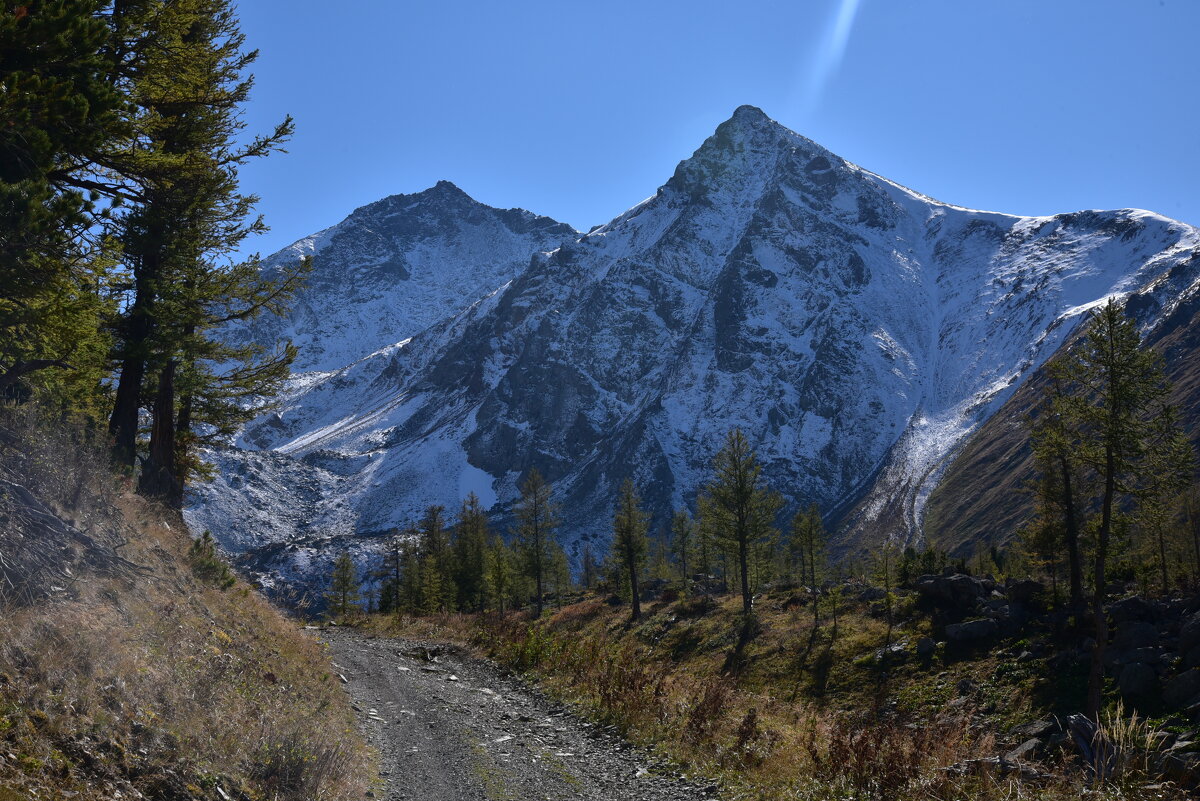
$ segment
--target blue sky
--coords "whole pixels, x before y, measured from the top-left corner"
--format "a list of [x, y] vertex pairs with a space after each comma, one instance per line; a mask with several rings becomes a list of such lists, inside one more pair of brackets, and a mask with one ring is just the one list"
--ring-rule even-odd
[[1011, 213], [1049, 214], [1087, 208], [1144, 207], [1200, 226], [1200, 58], [1195, 57], [1200, 5], [1196, 0], [811, 0], [541, 2], [473, 2], [242, 0], [238, 8], [249, 46], [260, 49], [255, 89], [245, 114], [249, 133], [264, 131], [289, 112], [298, 126], [288, 150], [243, 170], [242, 189], [258, 194], [271, 232], [247, 244], [265, 254], [339, 220], [358, 206], [388, 195], [417, 191], [449, 179], [482, 202], [501, 207], [520, 206], [587, 230], [650, 195], [736, 106], [747, 103], [855, 163], [948, 203]]

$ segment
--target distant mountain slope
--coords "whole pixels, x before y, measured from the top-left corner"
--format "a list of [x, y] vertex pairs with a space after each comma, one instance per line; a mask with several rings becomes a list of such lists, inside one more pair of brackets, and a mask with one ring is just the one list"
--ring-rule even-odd
[[[961, 556], [970, 556], [979, 545], [1004, 544], [1032, 512], [1032, 495], [1024, 489], [1035, 476], [1025, 421], [1046, 390], [1046, 375], [1040, 369], [1004, 406], [974, 433], [951, 463], [926, 505], [925, 535], [929, 543]], [[1189, 432], [1194, 446], [1200, 451], [1200, 248], [1195, 248], [1189, 259], [1180, 262], [1172, 271], [1128, 298], [1127, 309], [1140, 323], [1144, 343], [1164, 356], [1167, 375], [1173, 384], [1172, 403], [1179, 405], [1181, 425]]]
[[[196, 513], [236, 530], [234, 509], [248, 505], [250, 489], [302, 464], [309, 486], [337, 483], [321, 516], [338, 535], [384, 531], [415, 515], [429, 502], [455, 507], [462, 493], [474, 489], [502, 522], [523, 472], [535, 465], [553, 481], [564, 509], [564, 540], [607, 536], [614, 490], [628, 474], [636, 479], [658, 524], [675, 506], [692, 501], [727, 430], [743, 427], [762, 456], [769, 481], [795, 503], [817, 502], [842, 528], [841, 548], [920, 534], [926, 499], [952, 454], [1060, 344], [1087, 309], [1112, 294], [1133, 291], [1188, 259], [1200, 238], [1196, 229], [1147, 212], [1130, 210], [1025, 218], [964, 209], [937, 202], [855, 166], [770, 120], [760, 110], [742, 106], [651, 198], [607, 224], [537, 257], [503, 289], [479, 301], [465, 297], [458, 311], [411, 340], [322, 379], [288, 402], [281, 414], [248, 430], [242, 444], [277, 452], [252, 461], [260, 474], [240, 478], [233, 469], [203, 492]], [[290, 543], [284, 556], [275, 547], [263, 566], [289, 573], [326, 547], [288, 508], [278, 510], [288, 524], [228, 536]]]
[[533, 252], [554, 248], [561, 240], [579, 235], [570, 226], [520, 209], [499, 210], [477, 202], [447, 180], [419, 193], [392, 196], [357, 209], [341, 223], [298, 241], [263, 261], [268, 270], [312, 255], [315, 269], [287, 319], [261, 316], [242, 329], [230, 332], [230, 338], [271, 342], [291, 338], [301, 350], [293, 369], [297, 372], [337, 370], [388, 345], [409, 337], [511, 279], [527, 265]]

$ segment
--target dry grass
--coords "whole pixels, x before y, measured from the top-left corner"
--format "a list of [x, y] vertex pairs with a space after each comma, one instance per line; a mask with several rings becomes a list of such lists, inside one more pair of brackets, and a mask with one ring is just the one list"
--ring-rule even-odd
[[[363, 798], [369, 756], [356, 732], [346, 696], [331, 673], [323, 646], [242, 583], [224, 590], [196, 578], [186, 559], [191, 540], [178, 520], [112, 485], [104, 468], [79, 464], [89, 451], [64, 447], [65, 433], [29, 427], [22, 438], [36, 447], [38, 465], [10, 451], [1, 463], [78, 532], [88, 535], [132, 566], [127, 570], [96, 573], [84, 552], [69, 569], [66, 587], [27, 593], [23, 602], [10, 598], [0, 624], [0, 782], [12, 798], [69, 797], [99, 799], [137, 791], [156, 798], [304, 799]], [[13, 535], [0, 530], [0, 552]], [[23, 463], [20, 475], [11, 470], [15, 459]], [[68, 510], [73, 495], [85, 502]]]
[[[696, 615], [694, 600], [656, 604], [637, 625], [628, 623], [628, 610], [587, 599], [535, 623], [525, 615], [473, 617], [456, 615], [371, 621], [377, 632], [457, 641], [537, 679], [547, 690], [599, 721], [615, 726], [635, 740], [659, 749], [689, 769], [722, 779], [728, 797], [743, 799], [876, 799], [888, 801], [1074, 799], [1083, 795], [1100, 800], [1145, 798], [1180, 799], [1186, 796], [1164, 785], [1148, 790], [1148, 774], [1135, 769], [1146, 759], [1140, 745], [1122, 750], [1132, 760], [1120, 779], [1096, 789], [1081, 766], [1055, 759], [1035, 767], [1043, 778], [1025, 781], [987, 759], [1008, 750], [996, 741], [996, 729], [972, 708], [989, 697], [954, 696], [957, 681], [974, 676], [981, 685], [999, 663], [986, 656], [957, 665], [961, 672], [881, 664], [872, 658], [886, 635], [886, 626], [868, 614], [865, 604], [848, 603], [842, 611], [838, 638], [832, 638], [828, 622], [814, 630], [810, 616], [801, 615], [784, 599], [763, 598], [753, 637], [747, 642], [738, 636], [738, 600], [718, 599]], [[1123, 744], [1145, 743], [1145, 726], [1115, 723], [1108, 737]], [[910, 621], [905, 636], [921, 632], [920, 621]], [[911, 698], [908, 704], [895, 703], [897, 694]], [[927, 703], [910, 701], [925, 694]], [[728, 659], [740, 647], [740, 659]]]

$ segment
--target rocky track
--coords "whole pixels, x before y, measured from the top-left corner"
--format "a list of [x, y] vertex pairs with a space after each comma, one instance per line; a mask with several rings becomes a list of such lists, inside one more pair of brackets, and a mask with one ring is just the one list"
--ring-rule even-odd
[[328, 629], [322, 635], [332, 648], [333, 660], [353, 699], [367, 738], [380, 751], [380, 781], [372, 792], [377, 799], [435, 801], [523, 801], [573, 799], [597, 801], [716, 801], [717, 786], [686, 779], [675, 767], [631, 745], [612, 730], [585, 721], [492, 664], [471, 657], [452, 647], [410, 640], [369, 639], [345, 629]]

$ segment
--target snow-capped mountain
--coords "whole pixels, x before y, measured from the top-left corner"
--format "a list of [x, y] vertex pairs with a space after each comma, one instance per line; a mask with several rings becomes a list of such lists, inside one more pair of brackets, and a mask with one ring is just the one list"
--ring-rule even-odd
[[228, 334], [232, 338], [272, 343], [290, 338], [300, 349], [293, 372], [333, 371], [421, 331], [513, 278], [528, 264], [533, 253], [555, 247], [565, 238], [579, 235], [568, 225], [519, 209], [496, 209], [477, 202], [449, 181], [442, 181], [420, 193], [392, 196], [357, 209], [342, 222], [296, 242], [263, 261], [268, 271], [311, 256], [314, 270], [287, 319], [265, 315]]
[[242, 550], [275, 543], [259, 563], [284, 572], [301, 569], [324, 545], [313, 537], [385, 531], [438, 502], [453, 509], [467, 490], [475, 491], [502, 521], [522, 474], [535, 465], [553, 482], [564, 513], [563, 541], [607, 536], [615, 489], [632, 475], [658, 522], [694, 498], [727, 431], [739, 425], [755, 444], [771, 484], [797, 505], [816, 501], [834, 521], [854, 507], [850, 537], [919, 537], [923, 503], [947, 459], [1059, 345], [1086, 311], [1112, 294], [1135, 290], [1190, 258], [1200, 231], [1148, 212], [1128, 210], [1026, 218], [965, 209], [934, 201], [858, 167], [772, 121], [756, 108], [741, 107], [649, 199], [586, 235], [572, 235], [486, 297], [464, 295], [455, 312], [398, 345], [311, 381], [274, 415], [249, 427], [240, 444], [261, 451], [217, 454], [222, 476], [199, 492], [190, 516]]

